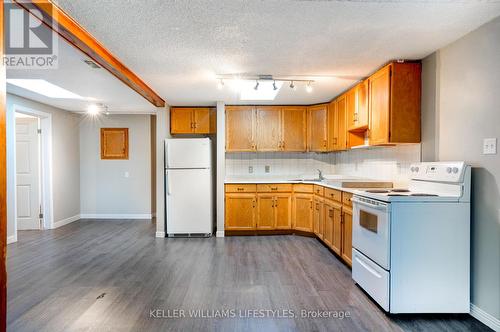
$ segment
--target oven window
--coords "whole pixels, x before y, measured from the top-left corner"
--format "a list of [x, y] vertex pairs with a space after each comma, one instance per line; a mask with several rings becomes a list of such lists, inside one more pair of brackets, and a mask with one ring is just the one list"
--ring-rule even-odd
[[360, 212], [360, 226], [372, 232], [377, 233], [378, 218], [377, 215], [372, 214], [362, 210]]

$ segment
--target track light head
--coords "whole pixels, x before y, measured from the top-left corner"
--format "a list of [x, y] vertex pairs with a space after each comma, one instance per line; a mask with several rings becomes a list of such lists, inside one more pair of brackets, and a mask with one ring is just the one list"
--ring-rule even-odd
[[293, 91], [295, 88], [294, 80], [293, 82], [292, 80], [289, 86]]
[[278, 89], [276, 83], [276, 81], [274, 81], [273, 84], [273, 90], [277, 90]]
[[310, 80], [306, 86], [306, 90], [309, 94], [310, 93], [313, 91], [313, 88]]
[[224, 86], [224, 82], [223, 79], [220, 79], [218, 83], [217, 84], [217, 88], [218, 90], [222, 90]]
[[256, 86], [255, 84], [254, 90], [258, 90], [259, 84], [258, 80], [257, 82], [256, 80]]

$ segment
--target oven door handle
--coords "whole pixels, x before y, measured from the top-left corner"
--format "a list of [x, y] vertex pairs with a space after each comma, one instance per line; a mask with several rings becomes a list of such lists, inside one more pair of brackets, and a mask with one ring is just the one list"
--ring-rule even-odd
[[355, 203], [369, 207], [373, 209], [384, 211], [388, 211], [389, 209], [389, 205], [385, 203], [379, 202], [376, 203], [378, 204], [373, 204], [369, 202], [359, 198], [355, 196], [354, 195], [351, 199], [352, 202]]

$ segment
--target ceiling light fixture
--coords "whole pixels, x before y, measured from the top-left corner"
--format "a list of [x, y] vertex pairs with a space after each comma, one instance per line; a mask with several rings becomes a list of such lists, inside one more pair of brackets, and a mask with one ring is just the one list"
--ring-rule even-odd
[[260, 81], [256, 80], [256, 84], [254, 88], [254, 90], [258, 90], [259, 86], [259, 82]]
[[96, 116], [100, 113], [100, 109], [98, 105], [94, 104], [90, 104], [87, 108], [87, 113], [91, 116]]
[[220, 79], [218, 83], [217, 84], [217, 88], [218, 90], [222, 90], [224, 86], [224, 82], [223, 79]]
[[59, 99], [86, 99], [81, 96], [42, 79], [7, 79], [7, 83], [14, 85], [19, 87], [36, 93], [50, 98]]
[[309, 81], [306, 86], [306, 90], [309, 94], [310, 93], [313, 91], [313, 87], [312, 86], [311, 81]]

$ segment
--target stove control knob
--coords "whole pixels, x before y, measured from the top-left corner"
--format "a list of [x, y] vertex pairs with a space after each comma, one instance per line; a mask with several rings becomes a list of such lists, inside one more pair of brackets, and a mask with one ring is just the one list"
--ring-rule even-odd
[[453, 173], [457, 174], [459, 170], [457, 167], [455, 167], [452, 169]]
[[449, 175], [450, 173], [451, 175], [452, 169], [451, 167], [447, 167], [446, 171]]

